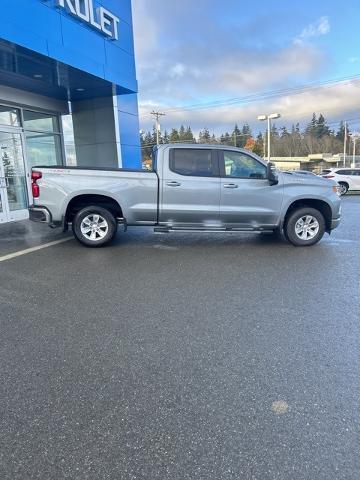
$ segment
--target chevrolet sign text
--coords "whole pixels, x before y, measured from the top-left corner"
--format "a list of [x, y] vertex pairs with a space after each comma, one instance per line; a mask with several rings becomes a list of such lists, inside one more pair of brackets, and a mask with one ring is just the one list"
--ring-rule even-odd
[[93, 0], [56, 0], [57, 6], [64, 9], [71, 14], [77, 17], [84, 22], [88, 23], [93, 27], [100, 31], [105, 35], [115, 40], [119, 38], [118, 32], [119, 18], [103, 7], [95, 9], [93, 4]]

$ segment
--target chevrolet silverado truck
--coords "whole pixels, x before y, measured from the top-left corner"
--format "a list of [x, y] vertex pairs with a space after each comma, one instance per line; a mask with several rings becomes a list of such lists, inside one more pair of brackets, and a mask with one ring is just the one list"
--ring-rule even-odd
[[70, 167], [64, 166], [41, 166], [32, 168], [32, 184], [33, 204], [29, 209], [31, 220], [46, 223], [53, 227], [61, 226], [65, 232], [70, 224], [76, 239], [88, 247], [101, 247], [113, 239], [120, 224], [126, 232], [127, 226], [150, 226], [158, 233], [177, 232], [274, 232], [296, 246], [311, 246], [340, 224], [341, 204], [336, 183], [320, 177], [279, 171], [256, 155], [245, 150], [221, 145], [209, 145], [169, 144], [154, 149], [152, 171], [123, 169]]

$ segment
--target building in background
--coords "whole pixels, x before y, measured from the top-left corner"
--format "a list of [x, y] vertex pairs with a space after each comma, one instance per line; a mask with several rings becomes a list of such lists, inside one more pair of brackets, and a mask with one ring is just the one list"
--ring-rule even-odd
[[29, 174], [32, 165], [77, 165], [81, 166], [141, 168], [137, 92], [132, 23], [131, 0], [1, 0], [0, 46], [0, 222], [19, 220], [27, 217], [27, 206], [30, 201]]

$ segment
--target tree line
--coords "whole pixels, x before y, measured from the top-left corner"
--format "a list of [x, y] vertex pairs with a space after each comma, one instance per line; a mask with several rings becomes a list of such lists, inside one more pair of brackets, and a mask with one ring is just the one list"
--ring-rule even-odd
[[[310, 121], [302, 129], [299, 123], [293, 124], [290, 129], [285, 126], [279, 127], [273, 123], [271, 130], [271, 136], [272, 156], [281, 157], [291, 157], [306, 156], [310, 154], [323, 153], [337, 154], [343, 152], [345, 129], [344, 122], [341, 122], [336, 130], [330, 128], [323, 114], [314, 113]], [[231, 132], [225, 132], [218, 137], [207, 128], [202, 129], [196, 138], [191, 127], [182, 125], [178, 128], [173, 128], [169, 131], [165, 131], [160, 136], [160, 143], [163, 144], [185, 142], [183, 143], [222, 144], [245, 148], [261, 156], [265, 156], [267, 130], [254, 135], [249, 125], [246, 123], [240, 127], [236, 124]], [[156, 128], [152, 132], [148, 131], [141, 135], [141, 143], [143, 159], [150, 159], [153, 146], [156, 145]]]

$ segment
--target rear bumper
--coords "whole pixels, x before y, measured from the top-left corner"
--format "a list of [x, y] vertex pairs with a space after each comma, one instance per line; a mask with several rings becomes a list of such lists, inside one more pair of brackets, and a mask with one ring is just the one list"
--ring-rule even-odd
[[30, 206], [29, 209], [29, 216], [30, 220], [36, 222], [41, 223], [52, 224], [52, 218], [50, 212], [44, 207]]

